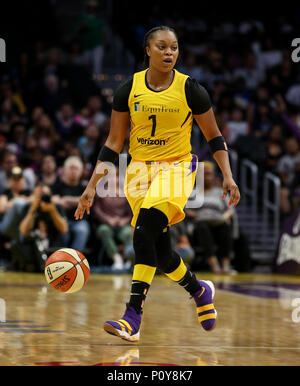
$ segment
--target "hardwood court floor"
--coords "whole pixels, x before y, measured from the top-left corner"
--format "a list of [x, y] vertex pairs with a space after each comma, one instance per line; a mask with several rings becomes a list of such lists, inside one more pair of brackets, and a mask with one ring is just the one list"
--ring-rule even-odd
[[12, 366], [21, 365], [110, 365], [184, 365], [193, 366], [216, 365], [300, 365], [300, 313], [297, 309], [300, 305], [300, 277], [292, 276], [252, 274], [239, 274], [232, 276], [213, 275], [208, 273], [199, 273], [196, 277], [213, 280], [217, 288], [214, 301], [218, 314], [217, 327], [211, 332], [206, 332], [198, 325], [194, 303], [183, 289], [163, 276], [156, 276], [149, 292], [144, 311], [140, 342], [132, 344], [103, 332], [102, 326], [104, 321], [110, 319], [119, 319], [124, 311], [124, 305], [129, 296], [131, 275], [123, 275], [91, 274], [86, 286], [80, 292], [68, 295], [56, 291], [48, 286], [42, 274], [26, 274], [1, 272], [0, 278], [0, 305], [0, 365]]

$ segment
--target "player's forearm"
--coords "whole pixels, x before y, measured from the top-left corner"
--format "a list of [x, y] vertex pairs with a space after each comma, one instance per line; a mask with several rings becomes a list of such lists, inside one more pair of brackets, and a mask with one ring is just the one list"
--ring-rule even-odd
[[108, 166], [106, 166], [106, 163], [115, 163], [118, 158], [118, 156], [121, 151], [123, 147], [123, 141], [120, 141], [120, 139], [116, 139], [113, 135], [110, 134], [101, 150], [98, 155], [98, 159], [92, 175], [88, 184], [88, 186], [94, 189], [103, 176], [107, 174], [108, 170]]
[[107, 174], [108, 170], [104, 168], [103, 169], [102, 161], [100, 161], [98, 160], [93, 172], [93, 173], [88, 183], [88, 187], [94, 189], [96, 188], [96, 186], [101, 179], [102, 178]]
[[218, 165], [222, 172], [224, 178], [225, 177], [232, 177], [232, 173], [230, 165], [229, 156], [227, 151], [223, 150], [217, 150], [213, 155]]

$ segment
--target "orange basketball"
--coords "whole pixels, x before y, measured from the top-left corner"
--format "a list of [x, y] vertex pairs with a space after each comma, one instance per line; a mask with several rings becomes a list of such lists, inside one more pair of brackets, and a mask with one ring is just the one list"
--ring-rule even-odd
[[68, 248], [62, 248], [51, 254], [47, 260], [45, 266], [45, 276], [48, 284], [58, 291], [67, 293], [71, 293], [79, 291], [84, 286], [88, 279], [90, 271], [89, 264], [85, 256], [80, 252], [74, 249]]

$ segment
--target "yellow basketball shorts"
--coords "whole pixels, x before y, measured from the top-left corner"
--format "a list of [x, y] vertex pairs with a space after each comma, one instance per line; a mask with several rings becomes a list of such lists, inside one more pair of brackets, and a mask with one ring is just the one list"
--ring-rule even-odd
[[196, 155], [190, 154], [183, 158], [172, 162], [168, 161], [139, 161], [132, 159], [126, 170], [126, 175], [124, 187], [124, 192], [131, 207], [133, 214], [131, 224], [134, 228], [141, 208], [149, 209], [153, 207], [162, 211], [168, 218], [168, 226], [184, 220], [185, 214], [183, 210], [194, 186], [198, 164], [198, 160]]

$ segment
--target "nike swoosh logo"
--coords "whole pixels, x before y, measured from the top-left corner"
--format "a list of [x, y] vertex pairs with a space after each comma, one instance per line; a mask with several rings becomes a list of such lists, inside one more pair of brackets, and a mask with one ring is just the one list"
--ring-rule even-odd
[[134, 94], [134, 98], [136, 98], [142, 95], [145, 95], [143, 94]]
[[198, 296], [199, 297], [201, 297], [205, 291], [205, 287], [202, 287], [202, 291], [201, 292]]
[[174, 163], [174, 165], [178, 165], [182, 162], [184, 161], [182, 159], [181, 161]]

